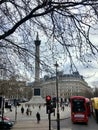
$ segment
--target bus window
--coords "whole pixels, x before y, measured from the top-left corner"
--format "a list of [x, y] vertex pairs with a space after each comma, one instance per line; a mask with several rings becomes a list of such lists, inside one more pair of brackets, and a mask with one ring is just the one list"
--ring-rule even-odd
[[72, 111], [75, 112], [84, 112], [85, 110], [84, 102], [86, 102], [82, 99], [80, 100], [76, 99], [74, 101], [73, 99], [72, 105], [73, 103]]

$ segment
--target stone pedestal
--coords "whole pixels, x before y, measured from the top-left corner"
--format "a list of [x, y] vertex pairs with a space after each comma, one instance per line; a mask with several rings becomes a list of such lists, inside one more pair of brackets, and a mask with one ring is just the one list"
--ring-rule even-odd
[[45, 105], [45, 100], [40, 96], [33, 96], [31, 100], [25, 104], [28, 105], [33, 105], [31, 106], [36, 105]]
[[44, 105], [46, 103], [45, 99], [42, 98], [41, 93], [41, 89], [42, 91], [40, 84], [42, 83], [38, 82], [34, 82], [33, 85], [33, 95], [30, 101], [27, 103], [25, 104], [32, 105]]

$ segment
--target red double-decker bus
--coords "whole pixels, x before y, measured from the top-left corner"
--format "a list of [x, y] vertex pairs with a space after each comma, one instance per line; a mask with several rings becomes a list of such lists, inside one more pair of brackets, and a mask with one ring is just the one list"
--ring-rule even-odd
[[91, 107], [91, 102], [89, 98], [86, 98], [86, 101], [87, 113], [88, 116], [91, 116], [92, 110], [91, 112], [92, 105]]
[[70, 98], [71, 108], [71, 119], [73, 123], [79, 122], [83, 122], [87, 124], [88, 124], [88, 114], [87, 99], [85, 97], [81, 96], [73, 96]]

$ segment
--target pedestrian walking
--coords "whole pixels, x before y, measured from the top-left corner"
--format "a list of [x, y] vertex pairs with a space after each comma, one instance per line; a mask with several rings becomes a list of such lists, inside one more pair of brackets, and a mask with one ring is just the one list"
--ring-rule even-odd
[[30, 115], [32, 115], [32, 111], [30, 107], [29, 111]]
[[62, 107], [62, 111], [64, 111], [64, 104]]
[[41, 105], [39, 105], [39, 111], [41, 109]]
[[40, 113], [38, 112], [36, 113], [37, 123], [41, 122], [40, 121]]
[[24, 114], [24, 109], [22, 105], [21, 109], [21, 113]]
[[27, 107], [26, 113], [28, 117], [29, 114], [29, 109]]

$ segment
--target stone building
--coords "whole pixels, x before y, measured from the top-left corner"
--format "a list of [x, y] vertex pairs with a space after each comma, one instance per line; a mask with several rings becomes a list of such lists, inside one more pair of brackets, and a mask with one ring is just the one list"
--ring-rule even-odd
[[[87, 82], [83, 79], [83, 75], [82, 77], [78, 72], [74, 72], [71, 74], [64, 74], [58, 73], [58, 93], [59, 97], [64, 99], [69, 98], [71, 97], [69, 96], [75, 95], [79, 95], [84, 96], [89, 98], [92, 97], [93, 93], [92, 92], [92, 88], [88, 86]], [[42, 88], [42, 97], [45, 98], [47, 94], [48, 95], [51, 95], [51, 97], [56, 97], [56, 76], [52, 77], [45, 76], [43, 80], [42, 78], [41, 84]]]
[[3, 96], [1, 95], [5, 96], [6, 99], [24, 99], [22, 98], [30, 99], [32, 96], [32, 88], [26, 86], [26, 81], [18, 81], [14, 78], [12, 78], [8, 80], [0, 80], [0, 96]]

